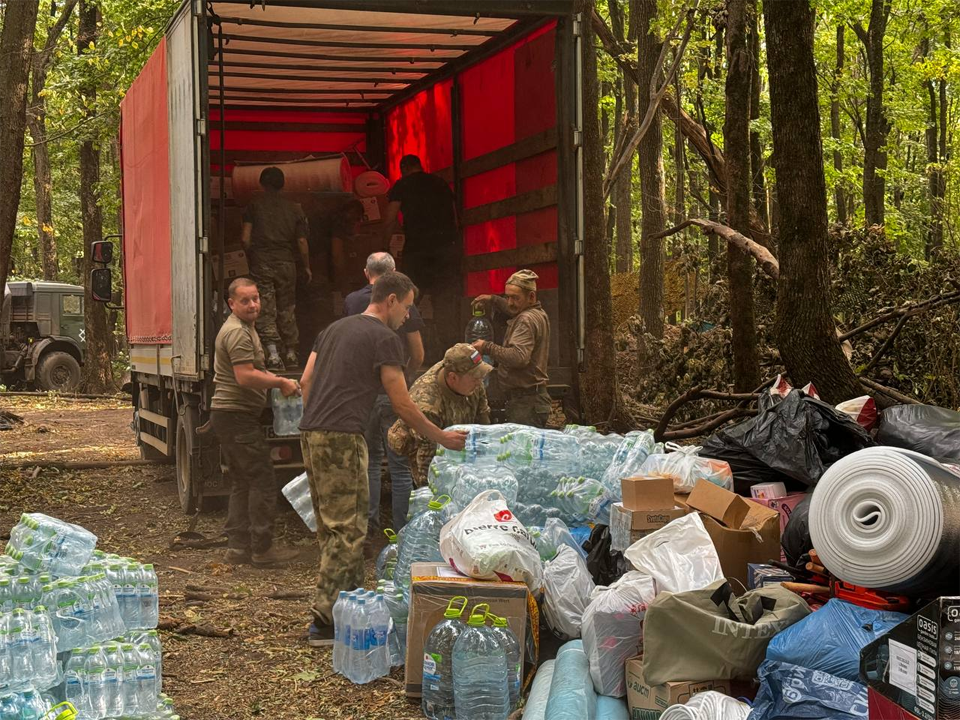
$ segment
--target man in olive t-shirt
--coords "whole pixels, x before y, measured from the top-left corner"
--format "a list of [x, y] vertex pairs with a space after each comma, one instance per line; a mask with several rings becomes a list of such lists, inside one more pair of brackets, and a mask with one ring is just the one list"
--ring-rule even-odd
[[254, 325], [261, 308], [257, 284], [248, 278], [239, 278], [230, 283], [228, 298], [231, 314], [218, 333], [215, 345], [215, 391], [211, 404], [211, 425], [220, 442], [222, 455], [228, 468], [231, 491], [225, 531], [229, 539], [225, 561], [232, 564], [251, 563], [258, 566], [274, 565], [290, 561], [299, 554], [296, 550], [277, 547], [273, 542], [273, 524], [276, 512], [277, 489], [269, 450], [259, 421], [270, 389], [277, 388], [287, 397], [297, 394], [299, 389], [295, 381], [266, 372], [263, 348]]
[[363, 545], [367, 531], [369, 491], [367, 472], [368, 453], [363, 434], [378, 394], [385, 391], [397, 415], [424, 436], [451, 449], [463, 449], [466, 435], [442, 430], [428, 421], [409, 397], [403, 372], [405, 361], [401, 342], [395, 331], [404, 323], [414, 302], [415, 287], [408, 277], [398, 272], [386, 272], [374, 283], [369, 307], [361, 314], [350, 316], [333, 323], [318, 337], [301, 379], [305, 407], [301, 424], [301, 443], [317, 524], [321, 557], [308, 642], [316, 648], [334, 643], [332, 608], [339, 591], [363, 585], [364, 569]]

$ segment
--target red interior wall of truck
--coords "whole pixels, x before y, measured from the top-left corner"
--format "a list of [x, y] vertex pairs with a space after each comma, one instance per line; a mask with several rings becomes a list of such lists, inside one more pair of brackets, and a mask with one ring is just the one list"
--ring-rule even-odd
[[166, 42], [164, 37], [121, 102], [121, 159], [122, 167], [124, 287], [127, 337], [130, 343], [155, 344], [170, 342], [172, 335], [170, 220], [170, 200], [168, 147]]
[[387, 176], [393, 184], [400, 178], [399, 162], [404, 155], [411, 154], [419, 156], [427, 172], [437, 172], [450, 167], [453, 162], [453, 138], [451, 96], [453, 79], [449, 79], [437, 83], [387, 112], [384, 121], [385, 139], [387, 149]]

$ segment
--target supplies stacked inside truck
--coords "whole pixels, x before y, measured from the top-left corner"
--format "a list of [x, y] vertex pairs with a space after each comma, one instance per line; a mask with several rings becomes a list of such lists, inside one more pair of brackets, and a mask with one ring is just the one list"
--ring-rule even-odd
[[159, 616], [158, 578], [152, 565], [96, 550], [97, 537], [83, 528], [42, 514], [24, 513], [11, 531], [5, 555], [0, 556], [0, 717], [41, 718], [59, 703], [70, 702], [84, 720], [107, 718], [174, 718], [172, 702], [162, 694], [162, 652], [157, 627]]

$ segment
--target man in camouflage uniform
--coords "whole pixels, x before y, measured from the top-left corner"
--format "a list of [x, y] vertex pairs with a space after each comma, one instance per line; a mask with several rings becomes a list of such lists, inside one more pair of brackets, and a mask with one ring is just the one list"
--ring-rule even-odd
[[[442, 361], [431, 367], [415, 382], [410, 392], [411, 398], [428, 420], [440, 427], [464, 424], [490, 424], [490, 412], [483, 380], [493, 368], [482, 360], [482, 355], [468, 344], [458, 343], [448, 350]], [[427, 474], [430, 463], [436, 452], [436, 443], [418, 433], [399, 418], [389, 431], [388, 440], [391, 450], [408, 458], [416, 487], [427, 485]]]
[[430, 422], [410, 399], [403, 371], [406, 359], [396, 330], [406, 321], [415, 296], [415, 285], [402, 273], [387, 272], [375, 281], [366, 311], [334, 322], [318, 336], [301, 379], [304, 407], [301, 425], [301, 444], [317, 522], [320, 563], [308, 642], [317, 648], [334, 643], [332, 609], [339, 591], [363, 585], [364, 569], [363, 546], [368, 526], [369, 489], [367, 472], [368, 454], [363, 434], [378, 394], [385, 390], [397, 415], [424, 436], [451, 449], [463, 449], [465, 434], [444, 431]]
[[[268, 368], [284, 370], [285, 365], [295, 369], [299, 364], [298, 352], [299, 334], [295, 315], [297, 268], [294, 247], [299, 254], [308, 282], [312, 280], [310, 265], [306, 219], [300, 206], [284, 197], [281, 192], [284, 185], [284, 174], [278, 167], [268, 167], [261, 172], [260, 183], [264, 191], [251, 202], [244, 214], [241, 241], [248, 258], [250, 271], [256, 280], [260, 292], [262, 311], [257, 321], [257, 331], [266, 347]], [[282, 361], [278, 347], [282, 341], [285, 351]]]
[[505, 401], [506, 421], [538, 427], [545, 427], [551, 411], [551, 400], [547, 390], [550, 335], [549, 319], [537, 297], [537, 274], [531, 270], [523, 269], [513, 274], [505, 283], [505, 297], [482, 295], [474, 299], [474, 305], [492, 305], [495, 310], [510, 317], [502, 346], [489, 341], [478, 340], [472, 344], [475, 349], [494, 360], [497, 364], [495, 376], [498, 391]]

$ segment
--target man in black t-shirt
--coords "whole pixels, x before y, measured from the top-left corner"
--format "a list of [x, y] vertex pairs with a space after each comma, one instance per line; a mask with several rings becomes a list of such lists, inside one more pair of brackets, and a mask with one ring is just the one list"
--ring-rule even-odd
[[444, 351], [459, 339], [457, 279], [460, 275], [458, 266], [459, 250], [459, 235], [455, 196], [447, 182], [437, 175], [425, 172], [419, 158], [414, 155], [405, 155], [400, 162], [401, 177], [389, 191], [386, 217], [384, 245], [388, 245], [391, 235], [395, 230], [398, 213], [402, 214], [404, 241], [400, 257], [403, 271], [411, 277], [425, 295], [429, 295], [433, 307], [437, 338], [433, 350], [435, 355]]
[[332, 607], [339, 591], [362, 586], [364, 574], [363, 546], [368, 526], [368, 503], [367, 448], [363, 434], [378, 394], [385, 390], [397, 415], [418, 432], [449, 449], [463, 449], [466, 435], [442, 430], [427, 420], [409, 396], [403, 372], [405, 362], [401, 342], [395, 331], [406, 321], [417, 290], [409, 278], [400, 273], [387, 272], [374, 283], [370, 304], [362, 314], [341, 319], [324, 330], [317, 339], [301, 379], [304, 407], [301, 425], [301, 443], [318, 528], [317, 535], [320, 548], [320, 565], [308, 642], [313, 646], [333, 645]]

